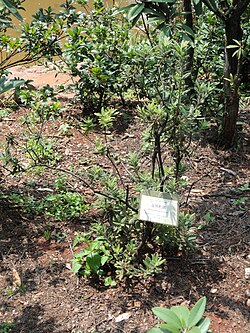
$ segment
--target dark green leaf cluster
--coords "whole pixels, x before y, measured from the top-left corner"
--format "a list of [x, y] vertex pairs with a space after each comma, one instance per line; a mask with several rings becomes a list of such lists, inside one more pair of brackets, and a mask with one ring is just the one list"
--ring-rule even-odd
[[26, 214], [33, 215], [43, 215], [47, 218], [56, 221], [72, 220], [73, 219], [82, 217], [87, 211], [88, 207], [84, 201], [83, 196], [75, 192], [67, 190], [46, 195], [42, 198], [36, 198], [32, 195], [28, 195], [13, 194], [8, 196], [8, 200], [14, 204], [18, 204], [23, 210]]
[[127, 51], [129, 47], [128, 38], [130, 25], [124, 20], [114, 15], [115, 9], [109, 8], [105, 8], [102, 2], [97, 2], [95, 6], [94, 10], [87, 14], [83, 12], [78, 13], [77, 21], [77, 25], [74, 25], [66, 31], [64, 49], [61, 57], [65, 63], [67, 68], [75, 78], [79, 78], [75, 84], [75, 88], [78, 93], [81, 100], [86, 106], [100, 110], [105, 101], [111, 97], [117, 96], [121, 97], [127, 89], [125, 71], [127, 60]]

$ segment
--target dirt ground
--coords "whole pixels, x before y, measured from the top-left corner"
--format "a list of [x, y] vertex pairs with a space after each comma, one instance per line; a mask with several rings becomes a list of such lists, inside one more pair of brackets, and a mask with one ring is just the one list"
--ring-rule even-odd
[[[188, 256], [175, 256], [166, 258], [167, 264], [162, 274], [144, 281], [132, 281], [110, 289], [98, 285], [93, 281], [75, 276], [70, 269], [72, 254], [70, 246], [74, 237], [74, 231], [81, 231], [88, 220], [89, 216], [70, 222], [55, 223], [54, 229], [67, 235], [60, 241], [46, 241], [43, 234], [48, 222], [44, 217], [27, 217], [18, 207], [14, 207], [7, 201], [0, 201], [0, 322], [14, 323], [13, 333], [121, 333], [144, 333], [158, 322], [150, 309], [155, 306], [192, 305], [203, 295], [207, 296], [206, 314], [212, 321], [211, 329], [215, 333], [250, 333], [250, 280], [245, 277], [245, 269], [250, 267], [250, 190], [240, 190], [250, 179], [250, 166], [249, 109], [241, 111], [244, 135], [238, 149], [222, 151], [207, 141], [201, 140], [194, 143], [193, 155], [186, 161], [188, 166], [187, 176], [190, 184], [181, 197], [182, 207], [196, 213], [198, 223], [202, 222], [206, 213], [211, 212], [214, 217], [199, 233], [198, 241], [199, 251]], [[70, 135], [58, 135], [59, 127], [65, 119], [58, 122], [53, 130], [48, 122], [45, 132], [56, 137], [59, 152], [64, 156], [59, 164], [62, 168], [70, 164], [76, 168], [90, 161], [105, 167], [106, 160], [102, 160], [94, 154], [92, 144], [71, 127]], [[132, 117], [131, 121], [114, 135], [114, 145], [120, 150], [120, 154], [125, 156], [130, 148], [138, 149], [142, 126]], [[1, 190], [6, 193], [22, 193], [27, 191], [27, 179], [32, 175], [20, 175], [2, 179]], [[3, 142], [6, 133], [13, 133], [18, 136], [20, 129], [18, 120], [25, 110], [19, 110], [0, 120], [0, 141]], [[29, 70], [35, 85], [53, 83], [57, 84], [55, 74], [47, 74], [44, 69]], [[29, 191], [38, 191], [45, 195], [52, 176], [48, 171], [42, 178], [36, 177], [36, 186]], [[92, 193], [78, 181], [74, 186], [91, 199]], [[239, 198], [245, 198], [244, 204], [236, 203]], [[102, 134], [92, 133], [93, 138]], [[120, 314], [125, 314], [123, 319]]]

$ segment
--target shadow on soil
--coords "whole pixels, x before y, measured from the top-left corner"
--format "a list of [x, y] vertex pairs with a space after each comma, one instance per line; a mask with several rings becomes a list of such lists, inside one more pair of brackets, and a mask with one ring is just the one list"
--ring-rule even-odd
[[23, 311], [22, 315], [16, 318], [14, 324], [13, 333], [25, 333], [29, 332], [36, 333], [40, 333], [53, 332], [56, 326], [54, 318], [51, 318], [45, 321], [43, 321], [43, 317], [44, 311], [43, 307], [37, 303], [34, 303], [36, 304], [26, 306]]

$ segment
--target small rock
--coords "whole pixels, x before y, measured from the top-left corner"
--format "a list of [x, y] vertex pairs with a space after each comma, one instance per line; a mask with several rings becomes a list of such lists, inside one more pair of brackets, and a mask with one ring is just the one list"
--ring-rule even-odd
[[245, 279], [249, 279], [250, 277], [250, 267], [246, 268], [245, 269]]
[[247, 297], [250, 298], [250, 289], [247, 289], [245, 294], [246, 294]]
[[250, 297], [246, 302], [246, 306], [249, 307], [250, 307]]
[[72, 155], [72, 154], [69, 148], [66, 148], [64, 154], [67, 156]]
[[213, 288], [210, 290], [211, 294], [215, 294], [218, 290], [217, 288]]

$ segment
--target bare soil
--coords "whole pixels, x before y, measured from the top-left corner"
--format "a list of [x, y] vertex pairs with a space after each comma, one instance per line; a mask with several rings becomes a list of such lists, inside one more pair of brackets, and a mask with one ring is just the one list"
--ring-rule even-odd
[[[59, 242], [55, 240], [45, 241], [44, 231], [52, 223], [42, 216], [31, 217], [24, 214], [20, 207], [11, 205], [8, 201], [0, 200], [0, 322], [9, 322], [14, 323], [13, 333], [80, 333], [109, 332], [142, 333], [156, 325], [157, 321], [150, 308], [157, 306], [167, 307], [182, 304], [191, 306], [203, 295], [207, 295], [207, 307], [206, 314], [212, 321], [212, 329], [214, 333], [250, 333], [249, 281], [245, 277], [245, 268], [250, 267], [250, 221], [249, 190], [245, 191], [239, 189], [250, 180], [249, 109], [241, 111], [241, 119], [244, 123], [242, 136], [238, 149], [224, 151], [217, 148], [206, 139], [194, 142], [193, 154], [186, 162], [188, 166], [187, 177], [190, 184], [181, 197], [182, 207], [196, 213], [198, 223], [204, 222], [204, 216], [209, 210], [215, 218], [199, 232], [198, 251], [187, 256], [174, 256], [166, 258], [167, 264], [162, 274], [146, 280], [125, 282], [114, 288], [107, 289], [93, 281], [75, 276], [70, 269], [72, 254], [70, 246], [74, 237], [74, 232], [82, 230], [88, 223], [91, 212], [82, 218], [72, 221], [54, 222], [53, 227], [56, 232], [62, 232], [67, 236]], [[67, 136], [59, 134], [59, 127], [68, 120], [63, 119], [55, 123], [53, 129], [51, 123], [46, 124], [45, 133], [57, 140], [58, 152], [63, 155], [60, 164], [61, 169], [71, 164], [76, 168], [92, 163], [108, 168], [107, 161], [93, 154], [93, 142], [86, 139], [73, 127]], [[42, 175], [21, 174], [15, 177], [2, 175], [1, 190], [5, 193], [20, 193], [35, 192], [45, 196], [54, 176], [48, 171]], [[131, 115], [128, 123], [122, 125], [113, 134], [114, 145], [122, 156], [126, 156], [128, 150], [137, 150], [142, 127]], [[26, 110], [20, 109], [0, 121], [0, 141], [4, 142], [5, 135], [12, 132], [17, 138], [21, 130], [18, 120]], [[93, 193], [77, 180], [72, 186], [93, 201]], [[37, 76], [42, 84], [55, 82], [45, 71]], [[77, 113], [71, 104], [65, 103], [68, 113]], [[27, 187], [27, 180], [35, 179], [37, 184], [33, 187]], [[235, 200], [245, 197], [245, 203], [240, 205]], [[90, 138], [101, 137], [101, 133], [91, 133]], [[125, 313], [125, 319], [120, 321], [118, 316]], [[129, 112], [125, 107], [124, 113]]]

